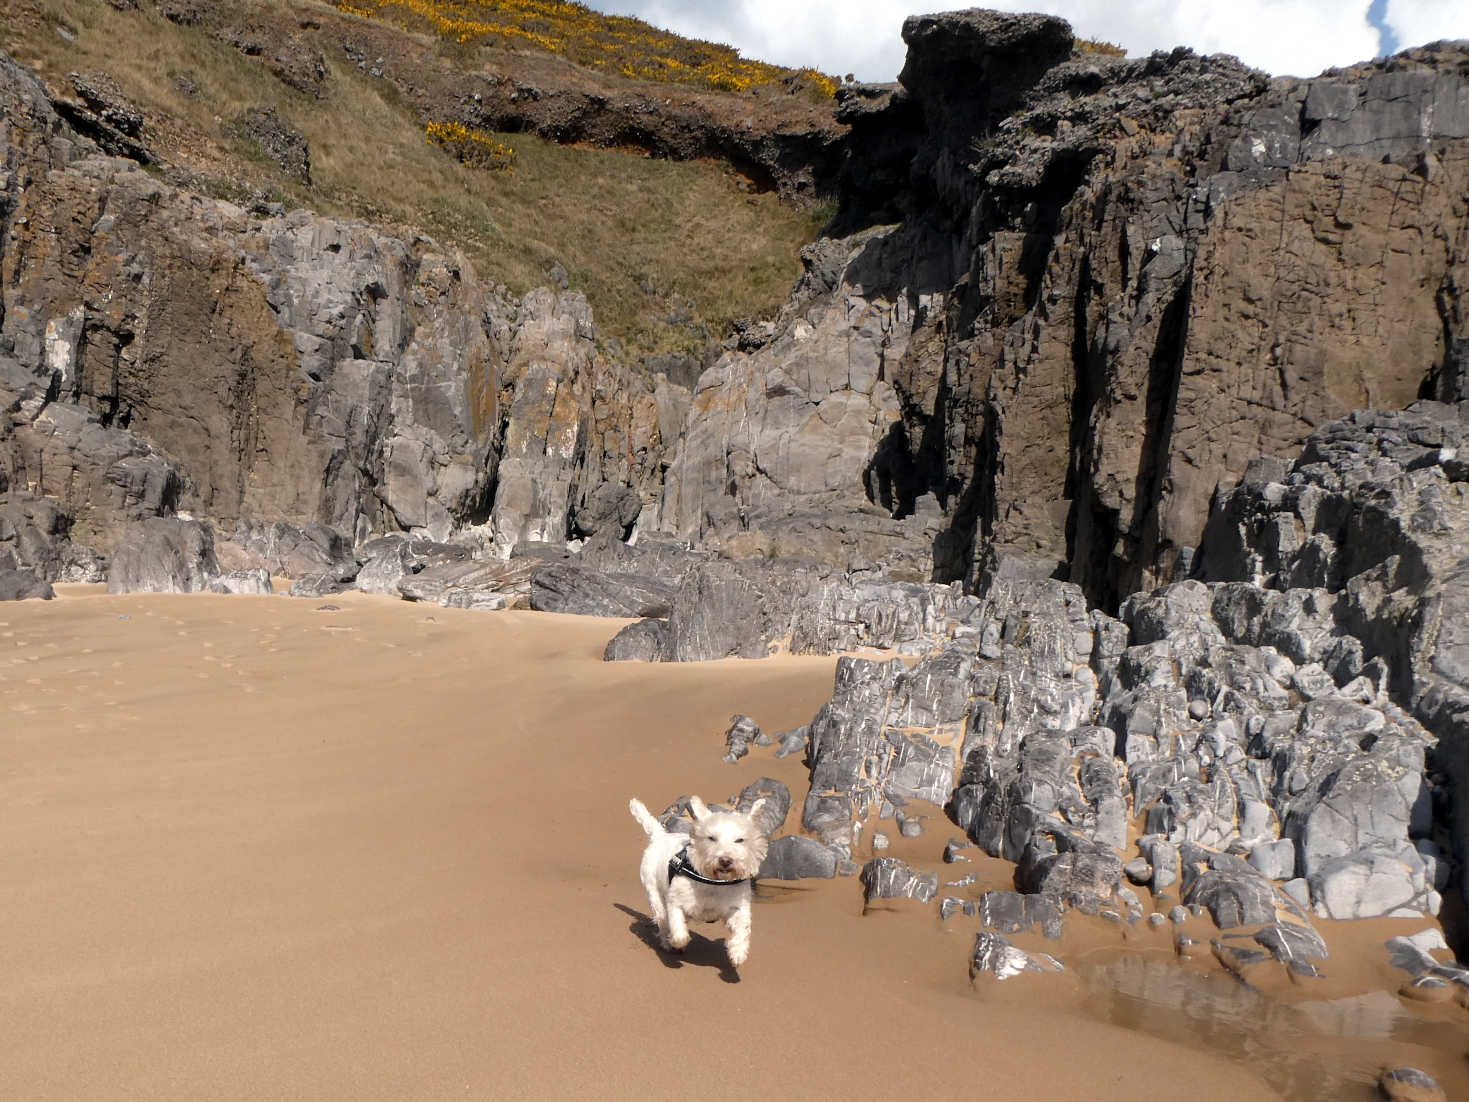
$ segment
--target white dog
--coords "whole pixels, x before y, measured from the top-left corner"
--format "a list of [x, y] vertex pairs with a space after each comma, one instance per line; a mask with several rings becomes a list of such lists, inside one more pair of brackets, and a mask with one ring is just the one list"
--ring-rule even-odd
[[630, 800], [629, 809], [650, 838], [640, 864], [640, 875], [663, 948], [681, 951], [690, 941], [687, 921], [725, 921], [730, 932], [725, 945], [730, 964], [737, 969], [748, 958], [751, 922], [752, 878], [760, 869], [770, 842], [758, 820], [765, 798], [757, 799], [748, 812], [711, 812], [699, 797], [690, 797], [689, 806], [693, 822], [690, 835], [667, 831], [638, 799]]

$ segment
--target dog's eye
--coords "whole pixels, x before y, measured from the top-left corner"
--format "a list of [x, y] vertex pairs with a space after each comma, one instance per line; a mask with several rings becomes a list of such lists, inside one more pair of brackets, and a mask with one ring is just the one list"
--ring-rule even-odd
[[714, 841], [716, 840], [715, 836], [711, 835], [707, 836], [706, 835], [708, 841]]
[[741, 844], [746, 840], [742, 837], [735, 840], [735, 844]]

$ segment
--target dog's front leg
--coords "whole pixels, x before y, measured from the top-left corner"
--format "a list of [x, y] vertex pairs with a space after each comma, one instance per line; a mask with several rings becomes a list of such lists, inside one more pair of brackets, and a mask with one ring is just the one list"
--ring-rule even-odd
[[681, 951], [689, 944], [690, 936], [684, 912], [677, 904], [669, 899], [667, 908], [666, 945], [676, 951]]
[[730, 932], [725, 944], [729, 961], [733, 967], [738, 968], [748, 959], [751, 928], [751, 914], [750, 903], [746, 901], [728, 916], [727, 923]]

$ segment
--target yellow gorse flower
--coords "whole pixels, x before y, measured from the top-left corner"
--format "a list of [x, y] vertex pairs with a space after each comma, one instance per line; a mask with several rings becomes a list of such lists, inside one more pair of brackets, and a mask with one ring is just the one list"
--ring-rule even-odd
[[483, 132], [466, 126], [458, 121], [430, 122], [425, 129], [426, 139], [430, 144], [440, 146], [457, 157], [463, 163], [475, 167], [499, 171], [509, 171], [514, 167], [515, 153], [513, 148]]
[[609, 53], [617, 55], [617, 69], [629, 78], [740, 92], [752, 87], [786, 82], [811, 88], [827, 98], [834, 95], [838, 81], [813, 69], [791, 70], [743, 58], [729, 45], [682, 38], [628, 17], [604, 15], [567, 0], [356, 0], [355, 4], [343, 1], [336, 4], [340, 11], [361, 17], [393, 22], [410, 30], [428, 31], [457, 44], [530, 47], [560, 54], [579, 64], [599, 68], [606, 67]]

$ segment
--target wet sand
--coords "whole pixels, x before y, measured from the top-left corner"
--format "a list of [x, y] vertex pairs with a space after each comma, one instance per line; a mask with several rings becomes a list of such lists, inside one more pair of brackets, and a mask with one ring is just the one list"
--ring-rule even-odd
[[[804, 796], [803, 767], [762, 749], [732, 767], [719, 760], [730, 714], [744, 711], [772, 733], [807, 722], [830, 692], [833, 658], [681, 665], [603, 664], [599, 655], [620, 622], [541, 614], [461, 612], [374, 598], [107, 597], [88, 587], [63, 587], [58, 601], [0, 605], [0, 1070], [6, 1099], [207, 1099], [674, 1098], [694, 1091], [806, 1098], [871, 1095], [1113, 1100], [1183, 1090], [1194, 1100], [1308, 1097], [1263, 1044], [1221, 1045], [1176, 1027], [1205, 995], [1108, 969], [1172, 961], [1166, 934], [1076, 922], [1059, 949], [1067, 975], [970, 986], [966, 970], [973, 920], [938, 923], [932, 909], [895, 903], [864, 914], [855, 880], [761, 884], [750, 960], [738, 976], [725, 967], [719, 929], [675, 960], [652, 948], [635, 867], [643, 835], [625, 809], [632, 794], [658, 809], [686, 791], [721, 800], [761, 774], [779, 777]], [[1441, 1076], [1462, 1074], [1465, 1012], [1452, 1004], [1412, 1012], [1434, 1032], [1361, 1042], [1302, 1013], [1289, 1049], [1371, 1072], [1398, 1053]], [[921, 839], [895, 839], [894, 852], [933, 868], [951, 825], [936, 818]], [[1008, 866], [979, 862], [945, 871], [1002, 879]]]

